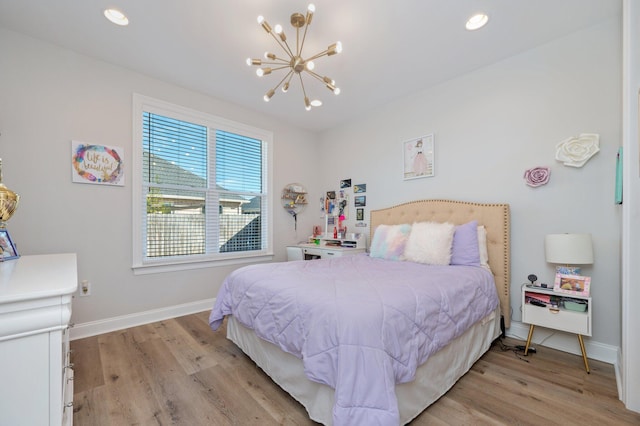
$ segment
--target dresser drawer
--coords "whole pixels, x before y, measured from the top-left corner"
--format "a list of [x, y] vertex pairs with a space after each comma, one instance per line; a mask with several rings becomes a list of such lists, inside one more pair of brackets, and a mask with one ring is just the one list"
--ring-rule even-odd
[[523, 306], [523, 315], [522, 322], [535, 325], [587, 336], [591, 336], [591, 332], [590, 315], [585, 312], [576, 312], [563, 309], [555, 310], [544, 307], [537, 306], [526, 303]]

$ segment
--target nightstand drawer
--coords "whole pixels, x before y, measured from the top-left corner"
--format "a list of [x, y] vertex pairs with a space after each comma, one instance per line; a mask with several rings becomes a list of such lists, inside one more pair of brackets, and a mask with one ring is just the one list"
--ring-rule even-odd
[[523, 322], [526, 323], [583, 335], [587, 336], [591, 336], [590, 317], [586, 312], [576, 312], [563, 309], [557, 310], [553, 310], [546, 307], [540, 307], [526, 303], [523, 306]]

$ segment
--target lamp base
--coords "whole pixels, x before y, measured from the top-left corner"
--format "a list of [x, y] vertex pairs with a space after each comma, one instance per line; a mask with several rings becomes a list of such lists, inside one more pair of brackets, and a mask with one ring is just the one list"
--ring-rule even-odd
[[581, 271], [581, 267], [569, 266], [556, 266], [556, 273], [558, 274], [571, 275], [580, 275]]

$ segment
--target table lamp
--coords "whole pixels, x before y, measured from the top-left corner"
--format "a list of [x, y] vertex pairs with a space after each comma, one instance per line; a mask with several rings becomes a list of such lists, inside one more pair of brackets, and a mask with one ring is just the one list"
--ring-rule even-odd
[[591, 234], [582, 233], [580, 234], [572, 234], [566, 233], [564, 234], [550, 234], [545, 236], [545, 258], [548, 263], [560, 264], [568, 267], [574, 265], [582, 265], [593, 264], [594, 260]]

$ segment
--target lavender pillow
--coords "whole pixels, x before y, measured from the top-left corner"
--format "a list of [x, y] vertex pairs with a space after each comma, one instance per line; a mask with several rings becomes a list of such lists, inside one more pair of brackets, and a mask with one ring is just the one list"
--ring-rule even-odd
[[380, 225], [376, 228], [370, 249], [370, 257], [380, 258], [390, 260], [401, 260], [411, 229], [410, 224], [404, 224], [400, 225]]
[[476, 220], [464, 224], [456, 226], [452, 246], [452, 253], [450, 263], [452, 265], [459, 265], [480, 266], [480, 260], [478, 238], [478, 224]]

